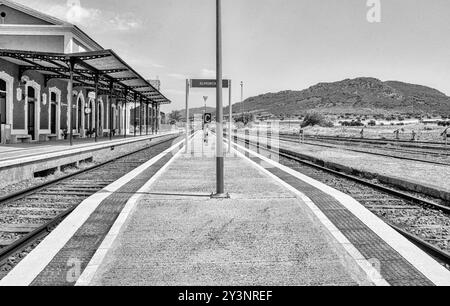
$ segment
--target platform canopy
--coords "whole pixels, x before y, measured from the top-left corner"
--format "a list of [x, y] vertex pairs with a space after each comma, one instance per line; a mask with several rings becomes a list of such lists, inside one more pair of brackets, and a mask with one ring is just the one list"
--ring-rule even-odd
[[169, 100], [145, 79], [126, 63], [112, 50], [105, 50], [70, 54], [12, 50], [0, 49], [0, 58], [19, 65], [21, 74], [26, 71], [31, 70], [37, 71], [44, 75], [46, 82], [52, 79], [70, 79], [70, 70], [72, 66], [74, 86], [80, 86], [90, 88], [95, 88], [97, 83], [99, 94], [109, 94], [112, 87], [113, 93], [117, 97], [130, 97], [141, 99], [146, 103], [171, 104]]

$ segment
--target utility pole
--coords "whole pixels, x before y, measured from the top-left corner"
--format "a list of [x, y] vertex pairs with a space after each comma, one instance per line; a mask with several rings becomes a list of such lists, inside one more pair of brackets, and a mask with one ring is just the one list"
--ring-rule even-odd
[[241, 99], [242, 113], [243, 121], [244, 119], [245, 109], [243, 101], [243, 88], [244, 84], [242, 80], [240, 84], [241, 86]]
[[217, 23], [216, 30], [216, 69], [217, 75], [216, 80], [217, 84], [216, 93], [217, 98], [216, 101], [216, 133], [217, 137], [216, 142], [216, 179], [217, 187], [216, 193], [212, 198], [225, 198], [229, 196], [225, 194], [224, 185], [224, 163], [223, 140], [223, 109], [222, 92], [223, 88], [222, 77], [222, 32], [221, 9], [221, 0], [216, 0], [216, 19]]
[[187, 78], [186, 80], [186, 108], [185, 112], [186, 118], [186, 133], [185, 138], [186, 136], [185, 145], [185, 153], [187, 154], [189, 151], [189, 142], [190, 130], [189, 111], [189, 96], [190, 86], [190, 82]]

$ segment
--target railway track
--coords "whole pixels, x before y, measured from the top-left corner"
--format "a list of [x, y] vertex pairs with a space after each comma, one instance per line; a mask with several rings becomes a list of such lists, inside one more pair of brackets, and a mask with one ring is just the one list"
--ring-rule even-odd
[[[313, 142], [309, 141], [304, 141], [303, 144], [314, 146], [325, 147], [327, 148], [338, 149], [354, 152], [374, 155], [404, 160], [408, 160], [437, 165], [450, 166], [450, 153], [446, 152], [432, 152], [416, 150], [406, 150], [390, 147], [361, 147], [360, 145], [356, 146], [355, 144], [346, 145], [340, 144], [335, 145], [333, 144], [328, 144]], [[280, 135], [280, 140], [285, 141], [299, 143], [299, 138], [294, 136]], [[423, 158], [417, 158], [416, 155], [423, 155], [427, 157], [432, 157], [427, 159]], [[353, 148], [349, 148], [350, 145]]]
[[421, 248], [440, 262], [448, 269], [450, 269], [450, 206], [441, 205], [429, 200], [369, 181], [324, 167], [302, 159], [295, 155], [295, 152], [284, 150], [277, 151], [273, 148], [264, 148], [249, 140], [238, 137], [237, 141], [247, 145], [250, 150], [264, 150], [280, 155], [280, 163], [351, 196], [401, 234]]
[[[446, 146], [444, 142], [431, 142], [409, 141], [403, 140], [385, 139], [365, 138], [343, 137], [329, 136], [309, 135], [305, 135], [305, 139], [315, 140], [324, 142], [345, 143], [361, 144], [376, 145], [396, 147], [403, 148], [407, 148], [427, 150], [431, 150], [450, 151], [450, 146]], [[281, 133], [280, 136], [294, 136], [293, 134], [289, 133]]]
[[175, 139], [179, 137], [178, 135], [162, 139], [146, 148], [127, 154], [106, 162], [93, 166], [10, 195], [0, 198], [0, 276], [14, 266], [26, 254], [28, 249], [32, 248], [78, 206], [81, 202], [147, 161], [170, 147]]

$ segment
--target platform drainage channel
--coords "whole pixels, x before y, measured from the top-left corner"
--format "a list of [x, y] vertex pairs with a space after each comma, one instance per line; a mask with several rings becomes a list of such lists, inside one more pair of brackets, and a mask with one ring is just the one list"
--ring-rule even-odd
[[58, 168], [56, 167], [54, 168], [53, 168], [37, 172], [34, 173], [34, 178], [42, 178], [55, 174], [58, 170]]

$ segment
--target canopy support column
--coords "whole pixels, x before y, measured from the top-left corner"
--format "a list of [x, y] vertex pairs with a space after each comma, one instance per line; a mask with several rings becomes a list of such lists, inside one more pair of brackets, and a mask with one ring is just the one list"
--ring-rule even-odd
[[160, 108], [160, 106], [157, 102], [156, 105], [156, 119], [155, 126], [156, 134], [158, 134], [159, 130], [160, 126], [159, 128], [160, 112], [159, 114]]
[[123, 104], [124, 112], [124, 138], [127, 138], [127, 132], [129, 131], [128, 127], [127, 116], [127, 104], [128, 90], [125, 90], [125, 95]]
[[95, 116], [95, 142], [99, 141], [98, 140], [99, 128], [99, 108], [98, 89], [99, 78], [98, 74], [96, 74], [94, 80], [95, 78], [95, 98], [94, 102], [95, 108], [95, 114], [93, 114], [91, 115]]
[[149, 117], [148, 115], [149, 111], [149, 104], [147, 101], [145, 109], [146, 111], [145, 115], [146, 129], [146, 135], [148, 135], [148, 131]]
[[141, 95], [140, 99], [139, 114], [139, 122], [140, 132], [140, 136], [142, 136], [142, 119], [143, 103], [143, 99]]
[[69, 81], [68, 92], [69, 90], [68, 99], [68, 114], [69, 112], [68, 121], [69, 138], [70, 146], [74, 145], [73, 144], [73, 114], [73, 106], [72, 108], [73, 100], [73, 84], [74, 70], [75, 62], [73, 58], [69, 58], [68, 64], [69, 66]]
[[137, 117], [136, 113], [137, 105], [137, 94], [135, 94], [134, 99], [134, 121], [133, 119], [134, 125], [133, 123], [134, 127], [134, 137], [136, 137], [136, 126], [137, 122], [135, 121], [137, 121], [136, 117]]
[[154, 103], [151, 103], [151, 111], [150, 126], [151, 124], [152, 136], [154, 133]]
[[114, 84], [113, 82], [110, 82], [109, 91], [109, 116], [109, 139], [112, 140], [113, 126], [113, 119], [112, 104]]

